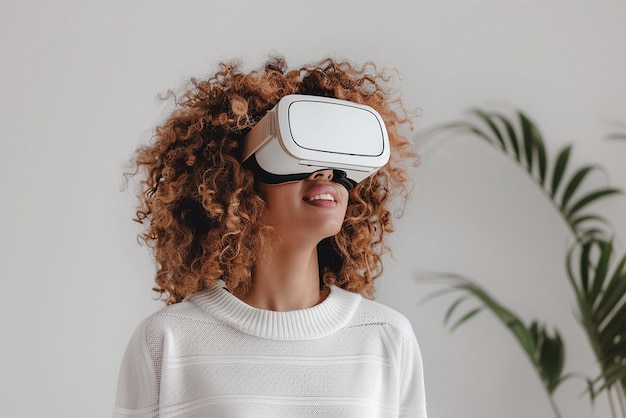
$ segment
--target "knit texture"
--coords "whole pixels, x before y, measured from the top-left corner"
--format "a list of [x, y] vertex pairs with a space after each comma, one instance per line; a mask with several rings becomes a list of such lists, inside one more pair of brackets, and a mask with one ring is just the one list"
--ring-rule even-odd
[[144, 320], [133, 335], [124, 356], [119, 379], [114, 417], [391, 417], [426, 418], [421, 355], [409, 321], [394, 310], [337, 287], [332, 287], [329, 295], [322, 303], [307, 309], [285, 312], [276, 312], [253, 308], [231, 295], [219, 281], [209, 289], [196, 293], [186, 301], [166, 307]]

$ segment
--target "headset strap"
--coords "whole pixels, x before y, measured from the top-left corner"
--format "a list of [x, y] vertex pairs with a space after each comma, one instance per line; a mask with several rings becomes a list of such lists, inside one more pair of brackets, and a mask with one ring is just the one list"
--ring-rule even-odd
[[[283, 174], [273, 174], [263, 169], [258, 163], [254, 154], [253, 154], [242, 164], [253, 172], [258, 181], [268, 184], [279, 184], [307, 179], [313, 173], [322, 169], [315, 170], [307, 173]], [[333, 176], [332, 181], [345, 187], [349, 191], [356, 186], [356, 182], [348, 178], [346, 172], [342, 170], [333, 169]]]

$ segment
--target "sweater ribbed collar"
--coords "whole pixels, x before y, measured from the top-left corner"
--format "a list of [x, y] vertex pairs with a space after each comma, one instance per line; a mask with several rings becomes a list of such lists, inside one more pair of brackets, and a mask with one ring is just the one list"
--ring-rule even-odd
[[268, 339], [279, 340], [306, 340], [324, 337], [331, 334], [348, 323], [354, 314], [361, 300], [361, 295], [333, 286], [331, 287], [330, 292], [324, 301], [310, 308], [284, 312], [279, 312], [260, 309], [250, 306], [227, 291], [223, 281], [219, 280], [209, 288], [191, 296], [189, 300], [201, 309], [226, 324], [245, 333]]

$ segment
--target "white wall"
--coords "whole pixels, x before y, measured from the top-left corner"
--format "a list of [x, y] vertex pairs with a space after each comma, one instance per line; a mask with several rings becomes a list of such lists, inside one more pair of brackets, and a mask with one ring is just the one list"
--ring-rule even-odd
[[[139, 320], [162, 305], [151, 300], [152, 264], [148, 251], [136, 244], [132, 192], [120, 193], [123, 166], [139, 142], [147, 140], [165, 109], [154, 97], [191, 76], [207, 75], [221, 58], [241, 57], [249, 68], [259, 66], [270, 51], [278, 51], [294, 66], [332, 55], [397, 67], [402, 77], [396, 82], [408, 106], [423, 108], [417, 129], [460, 116], [471, 106], [503, 102], [523, 109], [539, 123], [552, 151], [565, 142], [576, 142], [575, 160], [605, 164], [612, 183], [626, 189], [625, 143], [608, 143], [602, 139], [611, 129], [608, 119], [626, 122], [626, 24], [626, 4], [620, 0], [584, 1], [580, 0], [300, 1], [105, 1], [4, 1], [0, 7], [0, 118], [2, 149], [0, 153], [0, 278], [3, 284], [1, 353], [4, 363], [0, 377], [0, 415], [14, 417], [110, 416], [119, 365], [128, 338]], [[414, 281], [415, 271], [458, 271], [479, 279], [492, 293], [526, 319], [538, 318], [557, 325], [568, 340], [568, 370], [594, 372], [593, 360], [572, 314], [573, 302], [563, 274], [563, 255], [570, 237], [558, 217], [524, 176], [493, 150], [474, 141], [455, 140], [424, 150], [423, 165], [414, 171], [417, 188], [393, 239], [395, 252], [379, 285], [379, 300], [405, 313], [412, 321], [424, 352], [430, 417], [551, 417], [551, 410], [534, 373], [510, 335], [487, 313], [451, 334], [441, 324], [448, 301], [417, 304], [432, 288]], [[593, 414], [586, 400], [577, 398], [584, 384], [574, 381], [565, 385], [558, 398], [565, 417], [607, 417], [603, 400]], [[601, 208], [614, 221], [619, 236], [626, 240], [625, 198], [619, 198]]]

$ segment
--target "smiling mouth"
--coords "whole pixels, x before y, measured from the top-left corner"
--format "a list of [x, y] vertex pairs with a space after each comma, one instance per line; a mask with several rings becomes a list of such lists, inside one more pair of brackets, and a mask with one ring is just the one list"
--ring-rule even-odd
[[334, 197], [330, 194], [326, 193], [323, 194], [315, 195], [308, 198], [307, 201], [314, 201], [318, 200], [329, 201], [335, 201]]

